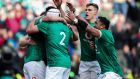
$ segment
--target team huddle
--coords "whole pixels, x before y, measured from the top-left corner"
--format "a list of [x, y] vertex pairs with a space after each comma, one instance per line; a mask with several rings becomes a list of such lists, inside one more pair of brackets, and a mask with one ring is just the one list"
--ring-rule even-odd
[[[74, 41], [78, 41], [76, 40], [80, 39], [81, 49], [81, 55], [79, 69], [79, 79], [122, 79], [123, 77], [123, 73], [121, 68], [117, 60], [117, 52], [114, 46], [114, 39], [112, 33], [107, 29], [109, 29], [110, 21], [105, 17], [97, 16], [98, 12], [98, 5], [93, 3], [90, 3], [86, 5], [85, 16], [86, 14], [85, 18], [84, 18], [79, 15], [75, 15], [75, 9], [71, 3], [67, 3], [69, 10], [66, 14], [61, 7], [62, 1], [63, 0], [53, 0], [54, 4], [47, 7], [45, 11], [41, 13], [41, 15], [33, 20], [28, 26], [26, 30], [26, 31], [28, 35], [27, 35], [20, 39], [19, 44], [20, 49], [26, 49], [26, 53], [24, 66], [23, 68], [25, 79], [68, 79], [71, 67], [71, 60], [68, 52], [68, 48], [69, 42]], [[73, 29], [77, 28], [78, 32], [78, 33]], [[79, 36], [77, 35], [79, 32]]]

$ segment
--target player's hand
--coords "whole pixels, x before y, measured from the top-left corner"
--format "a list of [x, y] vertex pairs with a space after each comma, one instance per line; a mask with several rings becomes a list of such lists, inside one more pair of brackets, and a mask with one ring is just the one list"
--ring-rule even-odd
[[53, 0], [54, 3], [59, 10], [61, 8], [62, 0]]
[[19, 39], [19, 47], [26, 47], [29, 42], [29, 38], [30, 39], [28, 35], [25, 36]]
[[67, 17], [72, 21], [74, 21], [75, 17], [76, 18], [73, 12], [72, 11], [68, 11], [67, 13]]
[[71, 11], [74, 13], [75, 12], [75, 8], [74, 7], [71, 3], [68, 2], [66, 3], [68, 7], [70, 10]]

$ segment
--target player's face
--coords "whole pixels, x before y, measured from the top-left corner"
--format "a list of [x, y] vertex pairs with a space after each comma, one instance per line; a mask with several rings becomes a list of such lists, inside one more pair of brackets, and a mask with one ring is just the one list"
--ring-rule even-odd
[[104, 24], [98, 19], [99, 20], [95, 21], [95, 28], [99, 29], [99, 30], [104, 28]]
[[86, 11], [85, 9], [86, 13], [86, 19], [89, 20], [93, 19], [96, 15], [98, 11], [97, 10], [94, 6], [90, 6], [86, 7]]

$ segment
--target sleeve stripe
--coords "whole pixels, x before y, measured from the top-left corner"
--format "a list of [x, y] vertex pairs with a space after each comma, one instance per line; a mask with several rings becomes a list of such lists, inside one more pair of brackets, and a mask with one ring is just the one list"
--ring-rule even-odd
[[101, 38], [102, 37], [102, 33], [99, 29], [99, 37], [97, 38]]

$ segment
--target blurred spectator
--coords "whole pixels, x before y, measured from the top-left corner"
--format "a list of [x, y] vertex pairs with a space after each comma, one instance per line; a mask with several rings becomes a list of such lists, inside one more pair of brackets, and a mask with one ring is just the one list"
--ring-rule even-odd
[[139, 66], [138, 61], [137, 49], [134, 47], [133, 46], [131, 55], [132, 59], [132, 69], [134, 77], [136, 79], [138, 78], [138, 73], [139, 68], [138, 64]]
[[42, 6], [44, 6], [43, 1], [44, 0], [35, 0], [31, 1], [31, 2], [30, 6], [31, 4], [31, 8], [35, 13], [38, 17], [44, 10], [46, 8]]
[[130, 4], [130, 6], [135, 7], [136, 7], [136, 5], [135, 0], [127, 0], [128, 4]]
[[0, 9], [4, 4], [2, 0], [1, 0], [0, 1]]
[[1, 7], [0, 10], [0, 27], [3, 26], [3, 27], [7, 25], [5, 25], [5, 20], [7, 16], [6, 13], [6, 8], [5, 7]]
[[0, 28], [0, 47], [1, 47], [6, 43], [7, 37], [7, 33], [6, 29]]
[[15, 17], [18, 23], [19, 22], [20, 24], [21, 19], [25, 16], [25, 12], [21, 4], [17, 2], [15, 5], [14, 9], [15, 11]]
[[6, 22], [6, 24], [9, 30], [10, 30], [14, 33], [16, 33], [20, 28], [20, 24], [18, 20], [17, 21], [15, 13], [14, 9], [13, 9], [9, 11], [8, 16], [5, 22]]
[[133, 61], [132, 62], [131, 52], [129, 47], [126, 43], [126, 45], [124, 45], [123, 50], [124, 55], [127, 61], [127, 68], [131, 69], [132, 71], [132, 67]]
[[128, 10], [128, 5], [126, 0], [113, 0], [113, 10], [114, 14], [112, 20], [113, 20], [112, 24], [114, 25], [115, 24], [119, 21], [120, 22], [120, 26], [122, 29], [125, 22]]
[[118, 50], [118, 61], [121, 67], [124, 69], [127, 67], [127, 61], [124, 55], [123, 50]]
[[100, 16], [103, 16], [109, 18], [107, 19], [111, 19], [113, 16], [113, 8], [112, 10], [113, 6], [112, 1], [110, 0], [103, 0], [101, 3], [101, 7], [100, 5], [101, 9], [99, 13]]
[[14, 49], [18, 48], [17, 47], [17, 43], [14, 38], [14, 34], [10, 29], [7, 34], [8, 35], [7, 44], [8, 46]]
[[128, 6], [126, 0], [114, 0], [114, 2], [113, 6], [114, 4], [113, 9], [114, 7], [113, 11], [114, 9], [114, 14], [119, 14], [119, 13], [126, 17], [128, 9]]
[[12, 3], [8, 2], [5, 4], [5, 5], [7, 12], [13, 9], [13, 7]]

